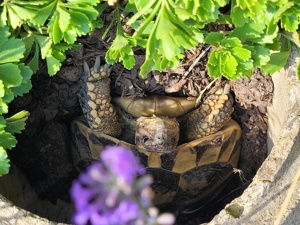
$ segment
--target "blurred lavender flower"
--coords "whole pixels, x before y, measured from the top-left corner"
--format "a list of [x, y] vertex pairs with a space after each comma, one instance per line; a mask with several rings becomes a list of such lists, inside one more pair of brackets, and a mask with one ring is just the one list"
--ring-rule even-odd
[[117, 177], [123, 181], [121, 182], [127, 182], [125, 183], [131, 186], [137, 175], [141, 175], [146, 173], [145, 169], [139, 162], [135, 157], [132, 152], [125, 149], [126, 148], [118, 147], [112, 147], [108, 149], [110, 150], [104, 151], [101, 153], [101, 157], [106, 167], [108, 167], [114, 175], [119, 176]]
[[73, 218], [73, 222], [78, 225], [84, 225], [88, 224], [97, 225], [152, 225], [159, 224], [170, 225], [174, 223], [175, 219], [173, 215], [166, 213], [159, 215], [158, 210], [151, 206], [151, 201], [154, 195], [150, 186], [152, 182], [152, 177], [145, 174], [145, 169], [131, 151], [119, 146], [107, 147], [101, 154], [102, 161], [96, 162], [89, 167], [86, 172], [80, 175], [77, 181], [74, 181], [71, 190], [71, 197], [75, 205], [76, 212]]

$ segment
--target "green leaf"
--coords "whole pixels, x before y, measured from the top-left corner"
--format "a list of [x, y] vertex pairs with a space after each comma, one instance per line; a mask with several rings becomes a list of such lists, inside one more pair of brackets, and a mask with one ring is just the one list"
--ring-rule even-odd
[[2, 5], [4, 8], [1, 18], [4, 25], [11, 25], [15, 29], [18, 27], [22, 26], [27, 23], [31, 25], [35, 25], [42, 26], [50, 15], [58, 0], [52, 1], [44, 0], [46, 1], [5, 1]]
[[12, 38], [8, 39], [7, 35], [8, 27], [0, 27], [0, 34], [4, 34], [4, 36], [0, 36], [0, 63], [17, 62], [23, 57], [23, 53], [25, 52], [25, 46], [23, 42], [19, 39], [16, 39]]
[[39, 53], [40, 49], [38, 44], [36, 42], [35, 45], [35, 50], [33, 52], [34, 55], [33, 56], [30, 60], [27, 65], [29, 66], [33, 73], [36, 73], [39, 68], [39, 60], [40, 56], [39, 58], [40, 54]]
[[94, 8], [89, 6], [88, 7], [85, 5], [81, 4], [77, 5], [71, 4], [66, 4], [64, 5], [70, 9], [70, 11], [74, 11], [79, 12], [85, 15], [90, 19], [88, 20], [96, 20], [100, 13]]
[[101, 1], [97, 0], [68, 0], [68, 2], [69, 2], [76, 5], [77, 4], [83, 4], [91, 6], [93, 6], [99, 3]]
[[70, 13], [71, 18], [70, 23], [70, 24], [67, 31], [64, 33], [63, 34], [64, 40], [69, 44], [73, 44], [76, 40], [77, 36], [80, 36], [86, 34], [90, 31], [89, 22], [89, 18], [83, 14], [78, 12], [74, 12]]
[[10, 162], [8, 158], [7, 159], [7, 154], [3, 147], [0, 146], [0, 176], [8, 173], [9, 171], [10, 166], [9, 162]]
[[261, 68], [265, 74], [272, 74], [278, 71], [283, 67], [286, 65], [290, 52], [288, 51], [286, 52], [280, 52], [271, 54], [270, 59], [270, 61], [265, 65], [261, 67]]
[[[10, 103], [14, 98], [14, 94], [10, 88], [7, 88], [5, 85], [5, 95], [2, 100], [6, 103]], [[8, 111], [4, 112], [7, 113], [7, 112]]]
[[[141, 34], [142, 36], [145, 35], [146, 35], [146, 36], [150, 34], [154, 26], [154, 21], [151, 21], [146, 27]], [[144, 21], [136, 21], [135, 23], [131, 24], [131, 26], [133, 29], [137, 30], [143, 22]]]
[[36, 15], [30, 22], [31, 22], [35, 25], [40, 26], [44, 25], [47, 20], [51, 15], [52, 11], [53, 11], [55, 6], [56, 6], [57, 2], [56, 0], [53, 1], [47, 1], [47, 3], [43, 6], [45, 7], [39, 8], [39, 10], [37, 10]]
[[0, 114], [4, 114], [8, 112], [8, 107], [5, 101], [1, 98], [0, 99]]
[[0, 80], [0, 98], [4, 97], [5, 93], [4, 85], [2, 80]]
[[258, 45], [260, 46], [254, 46], [255, 50], [255, 53], [253, 54], [254, 62], [254, 66], [256, 67], [260, 67], [265, 65], [269, 62], [270, 58], [270, 52], [268, 48]]
[[[137, 19], [141, 17], [142, 15], [146, 15], [149, 14], [156, 3], [155, 0], [152, 0], [148, 1], [144, 1], [142, 4], [142, 1], [138, 1], [134, 2], [135, 6], [136, 9], [140, 9], [130, 18], [131, 19], [127, 21], [127, 25], [130, 25], [137, 21]], [[157, 4], [159, 4], [158, 2]]]
[[48, 23], [48, 27], [47, 32], [48, 30], [49, 36], [53, 39], [53, 43], [56, 44], [60, 42], [63, 38], [63, 34], [59, 27], [59, 16], [57, 11], [56, 11], [51, 18], [50, 22]]
[[6, 121], [4, 117], [0, 115], [0, 131], [5, 130], [6, 126]]
[[281, 45], [281, 35], [278, 35], [277, 37], [273, 39], [273, 43], [269, 44], [265, 44], [266, 48], [267, 48], [271, 51], [280, 51]]
[[281, 19], [281, 27], [282, 27], [286, 30], [290, 32], [293, 32], [297, 30], [299, 25], [299, 21], [297, 17], [297, 15], [293, 14], [289, 14], [291, 15], [283, 15]]
[[70, 24], [71, 17], [69, 13], [64, 7], [59, 7], [58, 10], [59, 18], [58, 23], [61, 31], [64, 32], [67, 30]]
[[10, 133], [5, 131], [6, 130], [0, 130], [0, 146], [1, 146], [5, 149], [10, 149], [16, 146], [17, 142], [17, 141], [14, 136]]
[[248, 50], [244, 48], [240, 47], [234, 47], [230, 50], [233, 55], [241, 61], [245, 61], [251, 58], [251, 51]]
[[275, 39], [277, 38], [279, 34], [278, 35], [279, 28], [276, 24], [270, 23], [267, 28], [266, 33], [259, 38], [255, 39], [255, 43], [262, 44], [273, 44]]
[[14, 11], [20, 20], [20, 21], [24, 20], [28, 20], [33, 18], [36, 14], [35, 10], [32, 10], [27, 7], [21, 7], [16, 4], [9, 4], [9, 10], [10, 10]]
[[221, 72], [226, 78], [231, 80], [235, 78], [236, 78], [236, 72], [238, 63], [234, 56], [232, 56], [230, 52], [224, 52], [220, 58], [219, 64], [222, 65], [222, 69]]
[[0, 46], [0, 63], [16, 62], [20, 60], [23, 56], [23, 54], [25, 51], [25, 47], [22, 41], [18, 39], [8, 39], [4, 44]]
[[154, 62], [150, 60], [148, 60], [144, 62], [141, 67], [140, 73], [141, 75], [143, 74], [147, 74], [150, 70], [151, 72], [151, 68], [153, 68], [153, 66]]
[[135, 64], [135, 59], [133, 55], [127, 55], [127, 57], [123, 57], [125, 56], [121, 57], [123, 58], [124, 67], [129, 70], [131, 70]]
[[220, 70], [218, 66], [219, 62], [219, 52], [215, 50], [213, 50], [209, 56], [207, 66], [208, 72], [211, 77], [218, 78], [222, 75], [221, 74]]
[[220, 45], [226, 47], [226, 48], [241, 47], [242, 45], [241, 46], [241, 42], [238, 38], [234, 37], [229, 37], [225, 38], [220, 41]]
[[[95, 6], [95, 8], [98, 12], [98, 15], [102, 15], [103, 12], [108, 6], [107, 2], [106, 2], [99, 4]], [[128, 5], [127, 3], [126, 7], [128, 6]], [[126, 12], [126, 8], [125, 9]]]
[[264, 0], [232, 0], [231, 11], [232, 20], [236, 26], [242, 26], [249, 21], [249, 19], [255, 22], [255, 23], [260, 22], [265, 23], [267, 19], [265, 15], [266, 7], [267, 9], [266, 1]]
[[21, 131], [25, 129], [25, 125], [26, 125], [25, 121], [28, 119], [29, 113], [28, 111], [22, 111], [6, 119], [6, 128], [5, 130], [10, 133], [13, 134], [17, 133], [21, 133]]
[[125, 37], [121, 35], [117, 35], [111, 46], [112, 49], [115, 50], [120, 50], [128, 45], [129, 43], [126, 37]]
[[46, 59], [45, 58], [52, 46], [52, 41], [49, 37], [35, 34], [34, 37], [34, 38], [39, 45], [39, 46], [41, 53], [42, 59]]
[[279, 21], [284, 13], [289, 9], [294, 6], [294, 2], [292, 1], [287, 1], [286, 3], [281, 5], [281, 7], [279, 7], [277, 11], [273, 14], [274, 22], [275, 23]]
[[166, 59], [170, 60], [176, 55], [180, 54], [180, 50], [178, 45], [175, 43], [173, 35], [175, 30], [177, 29], [175, 25], [169, 20], [167, 19], [166, 14], [165, 16], [161, 18], [162, 19], [158, 21], [157, 29], [155, 33], [156, 36], [154, 37], [158, 40], [160, 40], [161, 48], [163, 54], [166, 58]]
[[76, 32], [78, 36], [80, 36], [86, 34], [90, 31], [89, 23], [89, 19], [85, 14], [78, 12], [72, 12], [71, 15], [71, 25], [75, 28], [73, 28]]
[[[177, 8], [173, 1], [161, 1], [163, 0], [156, 1], [152, 0], [144, 3], [139, 2], [131, 1], [135, 3], [136, 7], [139, 11], [135, 17], [128, 22], [132, 23], [142, 16], [144, 19], [132, 37], [136, 39], [139, 38], [137, 42], [139, 45], [141, 42], [141, 46], [145, 46], [145, 40], [146, 42], [146, 55], [144, 64], [141, 67], [141, 76], [145, 76], [150, 70], [163, 70], [162, 66], [173, 67], [179, 64], [179, 60], [183, 57], [184, 49], [192, 49], [201, 41], [203, 41], [203, 35], [198, 31], [197, 26], [189, 26], [176, 15], [175, 8]], [[153, 19], [154, 23], [148, 37], [143, 31], [147, 28]], [[139, 10], [142, 5], [152, 8], [152, 12], [144, 9]], [[108, 52], [111, 58], [113, 56], [112, 52]], [[141, 34], [143, 34], [143, 41], [141, 38]]]
[[221, 40], [225, 37], [224, 36], [222, 33], [216, 32], [212, 32], [208, 34], [205, 39], [205, 43], [208, 44], [216, 46], [220, 45]]
[[53, 56], [52, 55], [48, 55], [47, 54], [46, 59], [48, 70], [49, 75], [53, 75], [57, 73], [59, 70], [61, 66], [61, 64], [60, 60], [59, 60]]
[[[9, 23], [13, 29], [16, 29], [19, 25], [20, 27], [21, 21], [17, 14], [8, 6], [4, 7], [6, 8], [8, 14], [8, 18], [4, 19], [10, 22]], [[7, 25], [7, 23], [4, 24]]]
[[124, 36], [119, 33], [116, 37], [106, 54], [106, 62], [109, 64], [114, 64], [115, 62], [122, 61], [126, 69], [132, 69], [135, 63], [135, 61], [134, 54], [130, 45], [130, 41]]
[[14, 96], [21, 96], [25, 93], [27, 93], [31, 90], [32, 86], [31, 81], [30, 79], [33, 73], [30, 67], [24, 65], [26, 64], [19, 64], [18, 66], [21, 72], [22, 79], [22, 83], [19, 85], [15, 87], [12, 87], [11, 89], [14, 94]]
[[2, 12], [0, 16], [0, 27], [3, 27], [7, 25], [7, 18], [8, 20], [7, 15], [7, 8], [5, 7], [3, 7]]
[[249, 21], [248, 18], [245, 18], [243, 12], [243, 10], [241, 8], [237, 7], [230, 7], [232, 8], [231, 11], [231, 16], [233, 24], [237, 27], [241, 27], [245, 25]]
[[252, 40], [261, 37], [261, 36], [264, 32], [266, 25], [262, 23], [258, 24], [253, 22], [250, 22], [243, 25], [244, 26], [237, 27], [233, 30], [229, 36], [230, 37], [236, 37], [240, 39], [241, 40], [248, 40], [246, 39]]
[[198, 27], [203, 27], [207, 24], [211, 22], [215, 22], [217, 20], [220, 13], [219, 8], [224, 6], [230, 1], [218, 0], [207, 0], [205, 1], [179, 1], [178, 0], [177, 5], [173, 6], [176, 8], [182, 8], [186, 10], [191, 15], [190, 19], [194, 19], [192, 18], [195, 17], [197, 18], [195, 19], [198, 23]]
[[21, 72], [17, 64], [7, 63], [5, 64], [0, 65], [0, 78], [7, 87], [15, 87], [21, 84], [22, 80]]
[[4, 43], [5, 45], [5, 43], [11, 34], [10, 35], [9, 28], [7, 27], [0, 27], [0, 45], [1, 47]]
[[[6, 95], [5, 88], [3, 81], [0, 78], [0, 115], [4, 113], [7, 113], [8, 111], [8, 107], [6, 103], [7, 102], [4, 102], [2, 98]], [[2, 126], [4, 125], [0, 123], [0, 129], [1, 131], [1, 126]], [[0, 121], [1, 123], [1, 119], [0, 117]]]

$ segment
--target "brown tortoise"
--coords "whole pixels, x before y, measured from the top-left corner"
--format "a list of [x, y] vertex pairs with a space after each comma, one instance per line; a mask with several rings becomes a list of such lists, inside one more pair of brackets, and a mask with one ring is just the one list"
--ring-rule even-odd
[[[240, 141], [241, 131], [239, 125], [231, 119], [233, 99], [227, 91], [222, 88], [216, 88], [212, 89], [199, 108], [195, 108], [195, 100], [181, 97], [159, 96], [155, 95], [144, 98], [126, 98], [116, 97], [112, 99], [110, 95], [110, 69], [108, 65], [100, 66], [100, 57], [97, 57], [94, 67], [90, 69], [85, 61], [84, 66], [84, 74], [80, 82], [81, 91], [79, 95], [80, 101], [85, 118], [81, 117], [72, 122], [72, 128], [73, 134], [72, 149], [74, 164], [80, 170], [86, 167], [87, 163], [99, 159], [99, 153], [107, 145], [122, 145], [133, 151], [154, 178], [153, 188], [155, 192], [154, 205], [161, 206], [173, 207], [182, 212], [189, 213], [201, 208], [218, 194], [227, 182], [237, 164], [240, 152]], [[178, 141], [183, 143], [178, 146]]]

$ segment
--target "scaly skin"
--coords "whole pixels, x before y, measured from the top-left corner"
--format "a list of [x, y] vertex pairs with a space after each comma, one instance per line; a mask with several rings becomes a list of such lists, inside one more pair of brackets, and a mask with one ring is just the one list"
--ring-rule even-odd
[[100, 57], [97, 57], [94, 67], [90, 69], [85, 61], [84, 68], [84, 75], [81, 79], [80, 84], [81, 89], [79, 95], [80, 103], [84, 114], [91, 128], [95, 129], [94, 130], [103, 132], [114, 137], [120, 137], [122, 130], [117, 118], [116, 112], [113, 105], [111, 104], [110, 87], [110, 70], [108, 65], [100, 66]]
[[[111, 100], [110, 94], [110, 80], [109, 75], [110, 71], [107, 65], [100, 67], [100, 58], [97, 58], [94, 67], [89, 69], [85, 62], [85, 73], [80, 82], [81, 90], [79, 95], [82, 108], [90, 127], [88, 127], [83, 117], [73, 121], [71, 127], [73, 134], [71, 143], [73, 159], [76, 168], [81, 172], [91, 161], [99, 159], [100, 153], [106, 145], [121, 145], [132, 150], [135, 155], [140, 158], [141, 162], [154, 179], [153, 188], [156, 194], [153, 203], [159, 207], [174, 208], [185, 213], [190, 213], [203, 207], [219, 193], [227, 182], [238, 162], [240, 151], [240, 144], [241, 130], [238, 124], [230, 119], [233, 101], [227, 89], [222, 87], [214, 88], [210, 91], [200, 107], [195, 109], [195, 100], [165, 96], [151, 96], [144, 98], [123, 99], [118, 97]], [[175, 118], [187, 114], [186, 133], [187, 142], [178, 146], [179, 132], [179, 123]], [[122, 139], [131, 129], [135, 129], [135, 143], [129, 143]], [[117, 114], [111, 101], [119, 108]], [[122, 126], [125, 133], [119, 138]], [[116, 115], [121, 115], [120, 118], [121, 126]]]
[[204, 100], [201, 106], [193, 111], [190, 115], [188, 119], [187, 124], [186, 136], [188, 141], [196, 140], [196, 139], [215, 133], [219, 130], [230, 120], [233, 109], [233, 99], [229, 92], [221, 87], [217, 87], [219, 88], [214, 88], [208, 93], [208, 97]]
[[[200, 107], [195, 109], [195, 99], [189, 99], [182, 97], [158, 96], [156, 95], [143, 98], [123, 98], [117, 97], [111, 100], [110, 91], [110, 70], [108, 65], [100, 66], [100, 57], [97, 57], [94, 67], [90, 69], [86, 63], [84, 65], [84, 75], [80, 81], [81, 90], [79, 96], [82, 109], [85, 116], [91, 128], [114, 137], [119, 137], [122, 132], [121, 126], [118, 120], [116, 112], [111, 101], [122, 109], [136, 117], [146, 116], [147, 117], [157, 117], [146, 120], [143, 124], [148, 123], [152, 123], [148, 126], [160, 125], [160, 117], [176, 118], [185, 114], [191, 112], [187, 121], [186, 137], [188, 141], [192, 141], [216, 132], [222, 128], [230, 119], [231, 114], [233, 110], [233, 100], [229, 92], [222, 87], [215, 87], [210, 91]], [[161, 151], [163, 151], [164, 146], [174, 146], [170, 138], [166, 139], [163, 145], [157, 138], [157, 144], [154, 143], [156, 139], [149, 137], [153, 142], [148, 150], [152, 152], [155, 147]], [[165, 123], [164, 128], [167, 137], [167, 129], [173, 130], [174, 126], [169, 123]], [[145, 134], [145, 129], [137, 129], [136, 137], [141, 137]], [[176, 133], [177, 129], [172, 133], [177, 141], [179, 133]], [[170, 151], [170, 147], [165, 147], [165, 151]], [[143, 146], [139, 141], [138, 146]], [[138, 133], [144, 131], [143, 135]], [[138, 142], [141, 138], [136, 138]]]
[[137, 120], [135, 139], [135, 143], [137, 148], [141, 152], [170, 152], [176, 150], [179, 138], [179, 124], [175, 118], [161, 117], [139, 117]]

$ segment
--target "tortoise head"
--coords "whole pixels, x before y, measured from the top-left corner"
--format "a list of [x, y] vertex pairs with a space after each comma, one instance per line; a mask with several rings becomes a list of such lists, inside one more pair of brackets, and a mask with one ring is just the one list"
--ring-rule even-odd
[[154, 116], [152, 117], [142, 117], [138, 118], [136, 127], [135, 142], [136, 146], [140, 152], [162, 152], [164, 153], [169, 152], [176, 150], [179, 138], [179, 124], [175, 118], [162, 117], [158, 117]]

